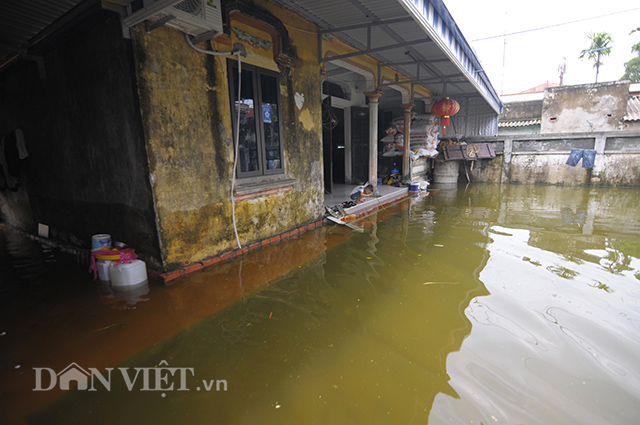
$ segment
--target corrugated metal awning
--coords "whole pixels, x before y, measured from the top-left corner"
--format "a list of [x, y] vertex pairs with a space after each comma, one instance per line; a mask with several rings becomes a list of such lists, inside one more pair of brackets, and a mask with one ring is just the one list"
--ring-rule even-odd
[[[99, 3], [95, 0], [57, 0], [53, 1], [47, 0], [1, 0], [0, 5], [0, 69], [17, 59], [22, 58], [35, 61], [42, 65], [42, 58], [32, 52], [32, 48], [56, 31], [61, 28], [64, 23], [81, 12]], [[41, 65], [41, 73], [45, 72]]]
[[[376, 87], [402, 84], [423, 86], [436, 95], [460, 99], [477, 97], [484, 100], [497, 114], [501, 113], [503, 105], [476, 57], [442, 0], [273, 0], [314, 22], [320, 28], [318, 39], [321, 44], [323, 36], [333, 36], [354, 47], [354, 55], [368, 55], [375, 58], [382, 66], [391, 68], [404, 77], [398, 82], [378, 81]], [[42, 66], [42, 59], [35, 47], [42, 41], [73, 20], [90, 8], [129, 4], [133, 0], [123, 0], [102, 2], [98, 0], [1, 0], [0, 5], [0, 70], [20, 58], [35, 60]], [[327, 63], [328, 72], [344, 72], [334, 58], [318, 58]]]
[[[319, 44], [324, 36], [334, 36], [354, 47], [356, 51], [352, 54], [319, 59], [327, 63], [350, 57], [366, 54], [378, 60], [382, 65], [390, 67], [408, 78], [397, 83], [417, 84], [425, 87], [435, 94], [455, 98], [481, 97], [497, 114], [501, 113], [503, 104], [482, 68], [479, 61], [444, 4], [442, 0], [275, 0], [279, 3], [293, 10], [319, 26]], [[337, 68], [328, 68], [329, 72]]]
[[640, 98], [637, 96], [632, 96], [628, 99], [626, 115], [622, 118], [626, 121], [636, 121], [640, 120]]
[[530, 126], [536, 125], [540, 125], [541, 124], [541, 120], [539, 117], [538, 119], [520, 120], [509, 121], [503, 122], [499, 122], [498, 125], [499, 128], [510, 128]]

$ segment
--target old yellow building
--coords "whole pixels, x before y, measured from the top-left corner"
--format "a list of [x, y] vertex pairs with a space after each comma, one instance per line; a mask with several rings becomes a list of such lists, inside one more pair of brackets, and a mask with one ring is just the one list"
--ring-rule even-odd
[[[32, 157], [20, 176], [21, 190], [3, 194], [2, 221], [35, 234], [39, 225], [48, 226], [52, 238], [84, 248], [94, 233], [108, 233], [135, 248], [149, 266], [164, 273], [201, 268], [320, 225], [324, 211], [324, 196], [336, 186], [368, 182], [376, 186], [379, 175], [390, 167], [400, 168], [405, 180], [412, 178], [410, 131], [412, 116], [430, 114], [432, 102], [445, 96], [455, 97], [462, 107], [451, 132], [489, 136], [497, 131], [497, 116], [502, 105], [444, 4], [439, 1], [347, 2], [187, 0], [140, 0], [94, 3], [72, 0], [65, 15], [65, 31], [49, 34], [47, 42], [30, 47], [40, 60], [18, 49], [14, 55], [3, 55], [2, 85], [9, 88], [2, 102], [3, 134], [16, 127], [23, 129]], [[395, 158], [380, 158], [380, 140], [393, 118], [405, 121], [404, 150]]]

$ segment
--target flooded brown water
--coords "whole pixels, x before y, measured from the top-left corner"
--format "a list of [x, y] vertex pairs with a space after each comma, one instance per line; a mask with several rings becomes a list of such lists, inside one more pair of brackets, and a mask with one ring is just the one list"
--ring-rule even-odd
[[[154, 287], [134, 300], [120, 301], [85, 282], [84, 288], [57, 297], [54, 303], [33, 303], [19, 313], [63, 309], [67, 321], [50, 311], [47, 325], [22, 327], [9, 317], [2, 325], [13, 354], [4, 356], [1, 380], [20, 382], [29, 389], [19, 392], [1, 418], [21, 418], [33, 424], [446, 424], [635, 424], [640, 410], [640, 190], [479, 185], [433, 192], [429, 197], [411, 198], [362, 222], [364, 234], [328, 226], [191, 277], [172, 288]], [[60, 390], [64, 367], [74, 362], [86, 371], [102, 373], [89, 379], [89, 390]], [[37, 367], [58, 373], [55, 389], [48, 371], [41, 371], [41, 391], [34, 391]], [[55, 357], [32, 353], [27, 360], [21, 347], [28, 342], [36, 351], [58, 353]], [[44, 333], [57, 335], [70, 350], [55, 346], [57, 339], [40, 342]], [[6, 412], [21, 405], [39, 406], [11, 416]], [[18, 331], [26, 333], [9, 340]]]

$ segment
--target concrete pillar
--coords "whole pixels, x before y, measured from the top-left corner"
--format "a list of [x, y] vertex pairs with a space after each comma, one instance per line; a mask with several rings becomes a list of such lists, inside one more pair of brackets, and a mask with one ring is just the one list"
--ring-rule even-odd
[[369, 147], [369, 182], [373, 187], [373, 196], [379, 196], [377, 185], [378, 153], [378, 100], [382, 94], [382, 92], [377, 90], [372, 92], [364, 92], [369, 101], [369, 132], [370, 136]]
[[460, 160], [451, 160], [447, 161], [437, 158], [434, 171], [434, 184], [443, 184], [448, 185], [457, 184], [459, 174]]
[[401, 105], [404, 110], [404, 139], [403, 158], [402, 181], [409, 184], [412, 180], [411, 162], [409, 153], [410, 149], [411, 117], [412, 108], [415, 106], [412, 102], [407, 104], [403, 104]]
[[501, 176], [501, 183], [509, 183], [510, 179], [510, 173], [512, 156], [513, 142], [513, 137], [507, 137], [504, 141], [503, 160]]
[[598, 135], [595, 140], [594, 147], [596, 151], [596, 157], [594, 162], [594, 166], [591, 171], [590, 185], [596, 186], [601, 184], [601, 176], [604, 169], [604, 156], [606, 144], [606, 135]]

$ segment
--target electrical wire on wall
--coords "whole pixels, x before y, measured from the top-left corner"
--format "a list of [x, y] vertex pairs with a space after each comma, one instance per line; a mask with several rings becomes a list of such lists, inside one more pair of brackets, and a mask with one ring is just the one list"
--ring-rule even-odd
[[[240, 112], [241, 108], [237, 107], [237, 112], [236, 127], [234, 137], [234, 142], [235, 146], [234, 153], [234, 161], [231, 180], [231, 187], [230, 191], [232, 211], [232, 221], [237, 244], [240, 250], [242, 247], [239, 238], [235, 214], [235, 206], [234, 195], [237, 163], [239, 154], [239, 138]], [[215, 56], [225, 56], [236, 55], [238, 62], [238, 90], [237, 101], [241, 100], [241, 56], [246, 56], [246, 51], [244, 47], [241, 43], [234, 43], [232, 51], [222, 52], [211, 50], [200, 49], [193, 44], [188, 34], [185, 34], [185, 38], [189, 46], [195, 50], [202, 53]]]

